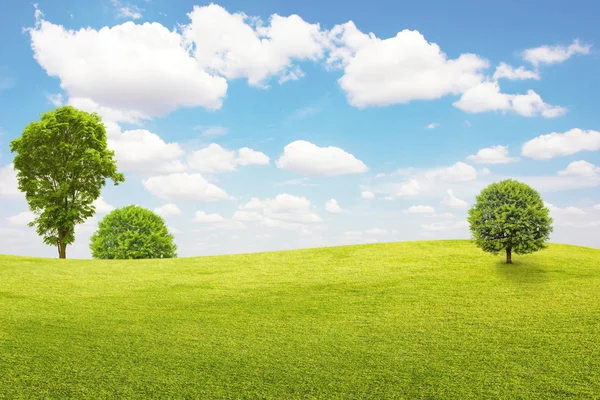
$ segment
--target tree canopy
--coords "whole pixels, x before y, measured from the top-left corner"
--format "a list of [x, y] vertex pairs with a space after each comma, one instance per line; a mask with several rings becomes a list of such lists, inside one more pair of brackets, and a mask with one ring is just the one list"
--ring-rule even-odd
[[70, 106], [64, 106], [43, 114], [40, 120], [29, 123], [25, 128], [21, 136], [11, 141], [11, 152], [15, 152], [14, 165], [17, 175], [19, 189], [24, 193], [30, 209], [37, 217], [28, 225], [36, 227], [37, 234], [43, 237], [43, 243], [58, 247], [59, 258], [66, 258], [66, 246], [75, 240], [74, 229], [76, 225], [83, 222], [95, 214], [95, 208], [92, 203], [99, 197], [107, 179], [111, 179], [116, 185], [124, 181], [124, 175], [118, 172], [113, 152], [108, 149], [106, 132], [100, 116], [82, 111]]
[[136, 259], [159, 258], [175, 258], [177, 247], [173, 242], [173, 235], [169, 233], [163, 219], [155, 213], [147, 209], [134, 205], [130, 205], [125, 207], [114, 210], [107, 214], [99, 224], [99, 228], [91, 237], [90, 247], [93, 258], [104, 259]]
[[545, 244], [552, 230], [552, 219], [549, 215], [549, 209], [545, 207], [544, 203], [538, 192], [524, 183], [509, 179], [489, 185], [477, 196], [475, 205], [469, 210], [468, 220], [476, 245], [485, 251], [495, 254], [505, 250], [507, 263], [512, 263], [512, 253], [521, 254], [527, 254], [546, 248]]

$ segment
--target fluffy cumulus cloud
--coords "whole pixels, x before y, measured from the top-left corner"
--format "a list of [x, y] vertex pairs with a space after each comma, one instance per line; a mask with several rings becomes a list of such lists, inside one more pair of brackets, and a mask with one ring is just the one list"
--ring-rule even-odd
[[325, 210], [330, 213], [347, 213], [347, 210], [341, 208], [337, 201], [337, 200], [332, 198], [332, 199], [327, 200], [325, 204]]
[[600, 177], [600, 167], [586, 161], [585, 160], [571, 162], [564, 170], [559, 171], [559, 175], [566, 176], [571, 176], [594, 177]]
[[18, 188], [18, 183], [15, 170], [13, 164], [8, 164], [0, 168], [0, 198], [15, 198], [24, 197], [24, 195]]
[[448, 207], [459, 210], [466, 210], [468, 207], [468, 203], [465, 201], [459, 198], [454, 195], [453, 190], [449, 189], [446, 195], [440, 203]]
[[421, 191], [421, 186], [418, 180], [414, 179], [395, 185], [390, 186], [391, 194], [384, 199], [391, 200], [397, 197], [407, 197], [419, 195]]
[[166, 200], [181, 200], [192, 201], [209, 202], [232, 199], [233, 197], [228, 195], [224, 190], [206, 180], [201, 174], [195, 173], [172, 173], [172, 174], [153, 176], [142, 181], [145, 188], [151, 193], [161, 199]]
[[33, 212], [29, 211], [25, 211], [13, 216], [8, 217], [6, 218], [9, 224], [17, 226], [26, 226], [35, 219], [36, 215]]
[[240, 221], [226, 218], [217, 213], [209, 214], [203, 211], [197, 211], [192, 221], [196, 223], [199, 223], [212, 228], [229, 229], [242, 229], [246, 228], [245, 224]]
[[175, 204], [171, 203], [168, 203], [154, 209], [154, 212], [164, 218], [166, 218], [174, 216], [178, 216], [182, 214], [182, 211]]
[[375, 194], [373, 192], [364, 190], [365, 191], [361, 191], [361, 199], [367, 200], [371, 200], [375, 198]]
[[344, 73], [339, 83], [352, 105], [359, 107], [378, 106], [405, 103], [415, 100], [434, 100], [450, 94], [456, 95], [475, 85], [483, 79], [483, 72], [488, 66], [488, 61], [474, 54], [463, 54], [454, 59], [449, 59], [437, 44], [428, 42], [419, 31], [403, 30], [393, 37], [385, 39], [378, 38], [373, 34], [364, 34], [351, 22], [333, 27], [330, 33], [331, 38], [336, 47], [330, 54], [327, 61], [330, 66], [343, 68]]
[[519, 158], [515, 157], [510, 157], [509, 154], [508, 148], [509, 147], [505, 146], [498, 145], [487, 148], [480, 149], [477, 154], [468, 156], [467, 160], [475, 163], [492, 164], [502, 164], [514, 162], [519, 161]]
[[238, 166], [257, 165], [268, 165], [270, 161], [269, 157], [263, 153], [247, 148], [242, 148], [237, 151], [228, 150], [217, 144], [214, 143], [202, 149], [192, 152], [188, 157], [188, 167], [194, 170], [205, 173], [216, 173], [236, 171]]
[[435, 213], [435, 209], [433, 207], [429, 206], [419, 205], [415, 205], [417, 206], [412, 206], [405, 210], [403, 210], [403, 213], [408, 214], [433, 214]]
[[474, 180], [477, 178], [477, 172], [475, 168], [468, 164], [462, 162], [458, 162], [451, 166], [435, 169], [426, 173], [426, 177], [430, 179], [439, 179], [445, 182], [462, 182]]
[[575, 207], [573, 206], [559, 207], [549, 203], [545, 203], [545, 206], [550, 210], [550, 214], [553, 219], [553, 223], [555, 226], [562, 227], [587, 228], [600, 227], [600, 208], [591, 207], [587, 208]]
[[536, 67], [541, 64], [553, 64], [562, 62], [577, 54], [589, 54], [591, 49], [591, 45], [587, 45], [581, 44], [579, 40], [575, 40], [570, 46], [558, 45], [551, 46], [545, 45], [536, 48], [532, 48], [522, 51], [522, 57], [531, 63]]
[[353, 155], [338, 147], [331, 146], [327, 147], [320, 147], [307, 141], [299, 140], [286, 145], [283, 153], [276, 163], [277, 167], [310, 177], [324, 176], [326, 177], [343, 175], [364, 173], [368, 170], [367, 166]]
[[538, 71], [527, 70], [526, 68], [522, 66], [518, 68], [515, 68], [508, 64], [501, 62], [497, 67], [493, 75], [494, 80], [502, 79], [517, 80], [523, 80], [532, 79], [539, 80], [540, 78]]
[[97, 214], [101, 215], [102, 214], [106, 214], [114, 210], [116, 208], [115, 207], [107, 203], [101, 195], [99, 198], [95, 200], [93, 204], [95, 208]]
[[540, 115], [546, 118], [553, 118], [561, 116], [565, 114], [567, 110], [563, 107], [550, 105], [544, 102], [540, 96], [533, 90], [528, 90], [526, 94], [509, 94], [501, 93], [498, 83], [493, 81], [485, 81], [471, 87], [463, 93], [460, 99], [453, 103], [454, 106], [468, 113], [477, 113], [493, 111], [512, 112], [523, 116], [530, 117]]
[[522, 147], [522, 155], [531, 158], [538, 160], [547, 160], [555, 157], [571, 155], [581, 151], [595, 151], [600, 150], [600, 132], [591, 130], [587, 131], [575, 128], [563, 133], [555, 132], [548, 134], [539, 136], [525, 143]]
[[209, 109], [219, 109], [227, 90], [226, 79], [207, 72], [189, 52], [184, 43], [182, 35], [157, 23], [136, 24], [130, 21], [119, 25], [99, 29], [85, 28], [77, 30], [69, 30], [44, 20], [39, 13], [35, 27], [28, 30], [35, 59], [50, 76], [58, 77], [62, 88], [72, 98], [88, 99], [97, 105], [110, 109], [117, 109], [123, 114], [133, 113], [140, 117], [162, 116], [180, 107], [203, 107]]
[[436, 222], [429, 224], [422, 224], [421, 227], [422, 230], [428, 232], [452, 231], [453, 230], [465, 229], [468, 228], [468, 223], [465, 221], [439, 221], [441, 222]]
[[431, 123], [429, 124], [424, 128], [429, 129], [434, 129], [440, 126], [440, 124], [438, 123]]
[[265, 218], [294, 222], [322, 222], [321, 217], [313, 211], [313, 207], [310, 201], [305, 197], [296, 196], [285, 193], [279, 194], [274, 198], [261, 200], [257, 198], [252, 198], [249, 202], [244, 205], [240, 206], [240, 210], [261, 210]]
[[250, 211], [238, 210], [233, 214], [232, 219], [240, 221], [259, 221], [263, 219], [265, 217], [259, 213], [255, 211]]
[[116, 136], [108, 138], [108, 146], [114, 151], [119, 169], [127, 171], [152, 172], [182, 172], [186, 168], [180, 160], [184, 153], [184, 151], [178, 143], [165, 143], [158, 135], [143, 129], [137, 130], [130, 130]]
[[183, 30], [183, 36], [188, 43], [193, 45], [193, 50], [198, 66], [228, 79], [245, 78], [252, 86], [265, 86], [267, 80], [272, 77], [278, 77], [280, 82], [297, 79], [303, 76], [303, 72], [294, 62], [306, 60], [317, 60], [323, 57], [327, 37], [321, 30], [319, 24], [310, 24], [297, 15], [293, 15], [286, 17], [272, 14], [267, 25], [258, 18], [249, 17], [243, 13], [230, 13], [219, 5], [211, 4], [203, 7], [195, 6], [189, 14], [190, 22]]

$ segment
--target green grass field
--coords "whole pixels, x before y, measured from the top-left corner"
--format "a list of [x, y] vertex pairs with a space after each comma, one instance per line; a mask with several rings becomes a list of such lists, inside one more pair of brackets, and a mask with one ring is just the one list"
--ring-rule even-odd
[[503, 264], [503, 256], [486, 255], [467, 240], [378, 244], [243, 255], [165, 260], [115, 261], [61, 260], [0, 256], [0, 398], [239, 398], [250, 399], [515, 398], [525, 399], [600, 398], [600, 250], [555, 244], [545, 250], [529, 256], [514, 256], [514, 265]]

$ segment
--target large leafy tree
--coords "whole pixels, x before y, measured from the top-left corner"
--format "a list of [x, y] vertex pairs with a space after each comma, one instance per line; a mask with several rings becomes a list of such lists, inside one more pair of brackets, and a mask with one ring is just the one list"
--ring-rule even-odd
[[477, 197], [475, 205], [469, 210], [468, 222], [477, 246], [487, 252], [497, 254], [502, 251], [506, 251], [506, 263], [512, 263], [512, 253], [521, 254], [527, 254], [546, 248], [545, 244], [552, 230], [552, 219], [549, 215], [549, 210], [545, 205], [538, 192], [524, 183], [509, 179], [489, 185]]
[[92, 203], [99, 197], [107, 179], [111, 179], [116, 185], [124, 181], [124, 175], [118, 172], [113, 152], [108, 149], [106, 132], [100, 117], [96, 114], [87, 113], [70, 106], [65, 106], [45, 113], [40, 120], [28, 123], [21, 136], [11, 141], [11, 152], [15, 152], [14, 167], [17, 172], [19, 189], [24, 192], [30, 208], [37, 217], [28, 225], [36, 226], [38, 235], [43, 236], [43, 242], [58, 248], [59, 258], [66, 258], [66, 247], [75, 241], [74, 229], [76, 225], [83, 222], [95, 214], [95, 208]]
[[99, 224], [99, 229], [91, 237], [90, 247], [93, 258], [104, 259], [136, 259], [159, 258], [175, 258], [177, 247], [173, 242], [173, 235], [169, 233], [163, 219], [155, 213], [147, 209], [135, 205], [131, 205], [122, 208], [116, 209], [107, 214]]

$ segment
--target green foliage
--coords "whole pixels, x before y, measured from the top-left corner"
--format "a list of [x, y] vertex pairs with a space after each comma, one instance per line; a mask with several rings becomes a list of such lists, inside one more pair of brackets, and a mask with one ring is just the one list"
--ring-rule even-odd
[[169, 233], [163, 219], [154, 212], [135, 205], [130, 205], [113, 211], [106, 215], [99, 224], [99, 229], [91, 237], [90, 249], [92, 250], [92, 257], [100, 259], [138, 259], [161, 258], [175, 258], [177, 247], [173, 242], [173, 235]]
[[468, 221], [477, 246], [487, 252], [497, 254], [502, 250], [507, 250], [507, 261], [511, 262], [510, 257], [511, 251], [520, 254], [527, 254], [546, 248], [545, 241], [547, 241], [552, 230], [552, 220], [549, 215], [549, 209], [545, 207], [544, 203], [537, 191], [523, 183], [510, 179], [488, 185], [477, 197], [476, 203], [469, 211]]
[[124, 175], [118, 172], [113, 152], [107, 148], [107, 140], [105, 128], [98, 115], [84, 112], [69, 106], [65, 106], [43, 114], [40, 121], [30, 122], [19, 137], [11, 142], [11, 152], [17, 153], [14, 159], [19, 188], [25, 195], [30, 208], [37, 216], [29, 225], [36, 226], [37, 234], [43, 237], [44, 243], [58, 247], [60, 258], [66, 258], [66, 245], [75, 242], [74, 227], [95, 214], [95, 208], [92, 204], [100, 195], [101, 189], [109, 178], [116, 185], [124, 181]]

